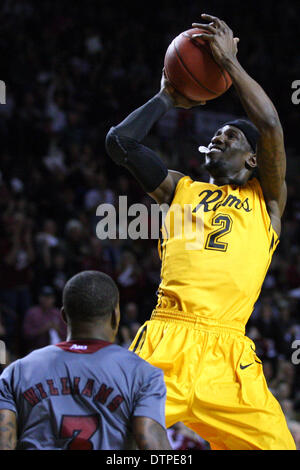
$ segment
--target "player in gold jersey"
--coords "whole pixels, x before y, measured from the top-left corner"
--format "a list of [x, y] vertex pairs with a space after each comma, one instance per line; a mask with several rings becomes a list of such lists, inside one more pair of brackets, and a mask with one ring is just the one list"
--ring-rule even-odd
[[[189, 108], [203, 103], [191, 102], [177, 93], [163, 76], [160, 92], [144, 105], [132, 113], [120, 124], [109, 131], [106, 141], [107, 151], [115, 162], [126, 167], [158, 204], [171, 204], [163, 225], [159, 249], [162, 263], [157, 305], [150, 319], [142, 326], [130, 348], [141, 357], [163, 370], [167, 387], [166, 422], [168, 427], [180, 420], [210, 443], [212, 449], [262, 450], [295, 449], [294, 442], [279, 404], [268, 389], [260, 359], [256, 356], [254, 343], [245, 334], [245, 326], [258, 297], [274, 251], [279, 241], [282, 216], [286, 202], [286, 187], [285, 180], [286, 162], [283, 133], [279, 118], [273, 104], [261, 87], [243, 70], [236, 57], [238, 40], [223, 21], [208, 15], [202, 15], [208, 24], [193, 24], [208, 31], [201, 36], [208, 40], [215, 60], [228, 71], [249, 120], [238, 120], [227, 123], [217, 130], [205, 152], [205, 166], [210, 175], [209, 183], [195, 181], [179, 172], [168, 170], [154, 152], [140, 143], [154, 124], [171, 106]], [[199, 226], [200, 241], [193, 245], [185, 230], [178, 232], [178, 226], [183, 227], [185, 207], [190, 208], [188, 220], [195, 235]], [[259, 180], [252, 174], [257, 166], [259, 174]]]

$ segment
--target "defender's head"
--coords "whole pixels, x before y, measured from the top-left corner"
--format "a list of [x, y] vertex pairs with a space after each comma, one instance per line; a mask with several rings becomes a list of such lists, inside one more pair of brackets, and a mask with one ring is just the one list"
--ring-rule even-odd
[[120, 319], [119, 302], [119, 294], [118, 289], [114, 281], [107, 275], [98, 271], [83, 271], [72, 277], [66, 284], [63, 291], [63, 300], [62, 315], [68, 326], [72, 328], [75, 326], [78, 331], [82, 325], [82, 332], [95, 327], [98, 331], [102, 329], [113, 340], [117, 333]]
[[246, 182], [251, 176], [257, 165], [256, 160], [256, 144], [258, 139], [259, 133], [257, 129], [250, 121], [239, 119], [234, 121], [229, 121], [216, 131], [209, 144], [204, 166], [213, 178], [221, 178], [226, 177], [232, 180], [242, 183]]

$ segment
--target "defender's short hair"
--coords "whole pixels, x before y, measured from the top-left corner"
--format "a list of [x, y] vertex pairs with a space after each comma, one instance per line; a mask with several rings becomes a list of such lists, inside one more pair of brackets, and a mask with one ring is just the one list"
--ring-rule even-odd
[[104, 318], [113, 312], [117, 305], [119, 300], [119, 292], [115, 283], [111, 277], [99, 271], [83, 271], [72, 277], [66, 284], [63, 291], [63, 305], [66, 315], [72, 320], [83, 321], [91, 321], [97, 318]]

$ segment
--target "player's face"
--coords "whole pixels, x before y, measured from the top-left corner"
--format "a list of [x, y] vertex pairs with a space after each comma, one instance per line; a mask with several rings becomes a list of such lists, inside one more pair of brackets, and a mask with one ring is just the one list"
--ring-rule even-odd
[[251, 152], [250, 146], [243, 132], [233, 126], [225, 125], [216, 132], [208, 146], [209, 151], [207, 152], [205, 162], [205, 167], [213, 177], [230, 176], [237, 174], [241, 170], [245, 169], [245, 163]]

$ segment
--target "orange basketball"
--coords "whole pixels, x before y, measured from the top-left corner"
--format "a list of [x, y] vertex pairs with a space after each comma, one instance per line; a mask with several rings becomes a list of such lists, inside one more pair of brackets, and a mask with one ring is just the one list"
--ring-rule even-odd
[[232, 83], [230, 76], [215, 60], [212, 54], [209, 43], [201, 38], [192, 38], [192, 34], [204, 33], [208, 32], [197, 28], [193, 28], [182, 33], [174, 39], [167, 49], [164, 62], [165, 73], [167, 78], [177, 91], [186, 97], [194, 101], [211, 100], [218, 97], [228, 90]]

